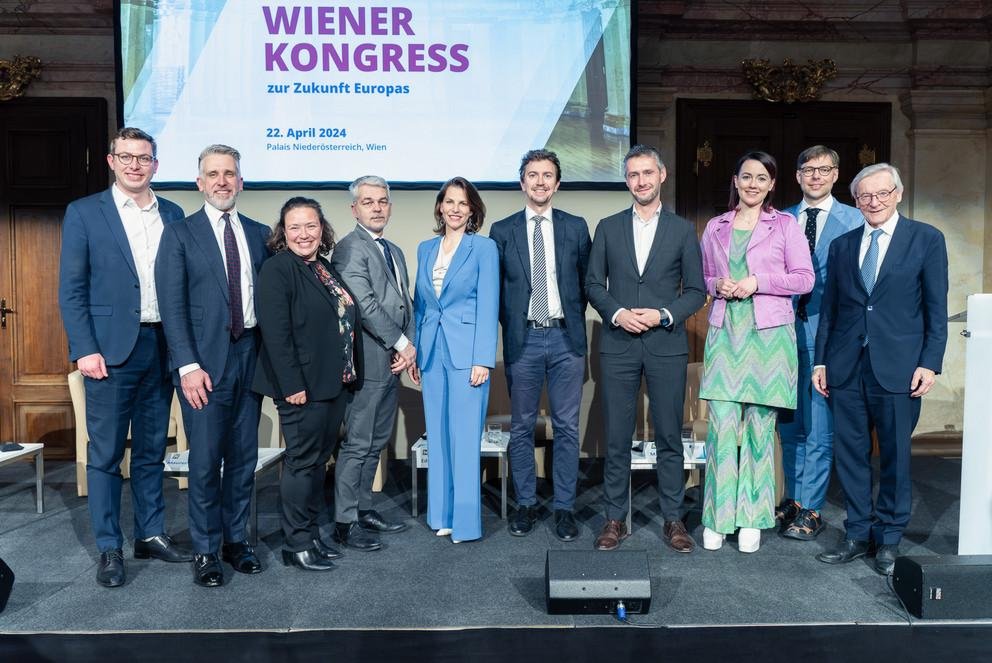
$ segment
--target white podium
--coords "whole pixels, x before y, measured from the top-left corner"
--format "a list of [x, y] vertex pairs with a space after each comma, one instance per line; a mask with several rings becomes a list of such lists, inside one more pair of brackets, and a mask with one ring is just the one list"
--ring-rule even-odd
[[975, 294], [968, 297], [967, 305], [964, 420], [958, 555], [992, 554], [992, 441], [992, 400], [989, 396], [989, 382], [992, 377], [992, 294]]

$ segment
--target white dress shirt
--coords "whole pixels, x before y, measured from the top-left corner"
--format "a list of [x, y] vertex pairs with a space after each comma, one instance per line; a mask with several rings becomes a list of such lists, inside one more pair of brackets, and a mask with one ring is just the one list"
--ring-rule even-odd
[[[636, 206], [632, 206], [632, 226], [636, 260], [639, 274], [643, 274], [658, 227], [662, 207], [661, 203], [648, 219], [642, 219], [637, 212]], [[673, 317], [667, 308], [660, 309], [662, 326], [668, 326], [674, 322]], [[617, 319], [620, 312], [627, 309], [621, 308], [616, 311], [611, 318], [611, 325], [618, 326]]]
[[[532, 268], [534, 255], [533, 238], [535, 226], [534, 216], [541, 216], [544, 220], [541, 224], [546, 269], [545, 278], [548, 301], [549, 319], [560, 319], [564, 317], [557, 285], [557, 277], [553, 225], [553, 210], [549, 207], [546, 212], [540, 215], [528, 206], [525, 210], [528, 248]], [[532, 299], [528, 307], [528, 320], [534, 320]], [[532, 274], [531, 279], [532, 283], [539, 276]]]
[[[831, 193], [828, 197], [814, 206], [821, 211], [816, 218], [816, 224], [815, 245], [818, 245], [824, 228], [835, 200]], [[805, 228], [807, 218], [806, 210], [811, 206], [803, 199], [799, 206], [797, 214], [800, 227]]]
[[[897, 211], [893, 210], [892, 216], [879, 227], [883, 232], [878, 237], [878, 258], [876, 264], [875, 276], [876, 282], [881, 267], [885, 258], [891, 239], [897, 224], [899, 216]], [[877, 229], [865, 222], [860, 246], [858, 263], [860, 268], [864, 260], [868, 248], [870, 244], [871, 233]]]
[[153, 192], [149, 191], [153, 200], [144, 209], [117, 187], [116, 182], [112, 187], [112, 196], [123, 225], [138, 276], [140, 297], [140, 323], [160, 322], [160, 317], [154, 275], [155, 262], [164, 226], [160, 215], [158, 202]]
[[[244, 231], [239, 219], [236, 208], [232, 208], [229, 212], [232, 227], [238, 248], [240, 260], [240, 281], [242, 297], [242, 307], [244, 326], [246, 330], [252, 328], [256, 325], [253, 297], [254, 288], [251, 256]], [[224, 240], [225, 223], [221, 218], [224, 213], [205, 202], [204, 208], [217, 241], [219, 249], [225, 265], [225, 273], [227, 268]]]
[[[244, 231], [239, 219], [236, 208], [232, 208], [229, 212], [232, 227], [239, 252], [242, 302], [242, 311], [245, 331], [256, 326], [256, 319], [254, 310], [253, 291], [254, 287], [251, 256]], [[204, 209], [214, 233], [224, 264], [226, 274], [227, 264], [224, 236], [225, 223], [221, 218], [224, 213], [205, 202]], [[198, 363], [192, 363], [183, 366], [178, 369], [180, 378], [201, 367]], [[210, 376], [215, 380], [221, 376]]]

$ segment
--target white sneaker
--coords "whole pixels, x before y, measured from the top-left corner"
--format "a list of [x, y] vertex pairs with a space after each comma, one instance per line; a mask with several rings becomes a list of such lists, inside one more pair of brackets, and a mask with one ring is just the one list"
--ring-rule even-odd
[[739, 551], [743, 553], [752, 553], [757, 551], [760, 546], [760, 537], [761, 533], [759, 529], [755, 528], [740, 528], [738, 535], [738, 543]]
[[436, 536], [450, 536], [453, 530], [449, 528], [443, 528], [436, 530]]
[[725, 535], [716, 532], [704, 526], [703, 533], [703, 548], [707, 550], [717, 550], [721, 548], [725, 539]]

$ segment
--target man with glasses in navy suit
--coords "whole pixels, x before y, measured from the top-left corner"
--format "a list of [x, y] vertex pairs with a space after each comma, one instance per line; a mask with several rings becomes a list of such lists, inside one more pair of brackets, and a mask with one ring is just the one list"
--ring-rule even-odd
[[[812, 380], [814, 388], [829, 401], [834, 419], [834, 454], [836, 471], [846, 500], [845, 538], [836, 549], [818, 554], [818, 560], [831, 564], [846, 563], [875, 551], [874, 569], [881, 574], [892, 574], [902, 534], [910, 518], [912, 502], [910, 468], [911, 436], [920, 416], [921, 397], [930, 391], [941, 368], [947, 339], [948, 262], [944, 236], [935, 227], [907, 218], [897, 211], [904, 189], [898, 170], [885, 162], [864, 168], [853, 180], [850, 189], [864, 218], [864, 224], [834, 240], [829, 249], [826, 281], [817, 332]], [[872, 499], [871, 425], [877, 433], [880, 462], [878, 496]]]
[[826, 526], [819, 512], [825, 501], [832, 466], [833, 422], [827, 402], [811, 385], [814, 343], [827, 271], [827, 254], [832, 240], [861, 225], [864, 219], [859, 211], [836, 200], [832, 194], [832, 188], [839, 178], [839, 154], [824, 145], [815, 145], [804, 150], [797, 159], [796, 177], [803, 194], [803, 200], [786, 211], [795, 217], [804, 229], [809, 245], [816, 278], [813, 291], [796, 299], [796, 332], [799, 361], [797, 409], [780, 411], [778, 423], [782, 449], [785, 484], [784, 498], [775, 511], [776, 520], [780, 522], [782, 536], [798, 540], [813, 540]]
[[154, 271], [156, 254], [165, 226], [182, 221], [184, 212], [177, 205], [154, 194], [149, 186], [158, 166], [156, 140], [138, 128], [122, 128], [113, 139], [106, 159], [115, 180], [108, 190], [70, 203], [64, 217], [60, 268], [59, 301], [72, 359], [83, 376], [86, 400], [86, 424], [90, 439], [87, 454], [88, 503], [95, 540], [101, 555], [95, 580], [106, 588], [124, 585], [126, 579], [119, 514], [123, 478], [120, 469], [130, 428], [131, 436], [130, 474], [134, 516], [134, 556], [139, 559], [154, 558], [169, 562], [191, 561], [191, 553], [178, 547], [164, 531], [163, 465], [172, 395]]

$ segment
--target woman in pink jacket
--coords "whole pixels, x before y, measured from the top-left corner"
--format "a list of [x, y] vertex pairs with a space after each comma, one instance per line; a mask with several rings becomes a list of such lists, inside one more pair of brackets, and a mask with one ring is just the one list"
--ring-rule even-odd
[[812, 290], [814, 278], [808, 242], [794, 217], [771, 207], [777, 169], [773, 156], [756, 150], [739, 158], [733, 177], [728, 212], [709, 220], [701, 241], [704, 277], [708, 293], [713, 297], [705, 348], [700, 397], [709, 401], [709, 425], [703, 510], [703, 548], [717, 550], [726, 536], [739, 528], [738, 545], [740, 552], [755, 552], [760, 544], [760, 530], [774, 526], [774, 436], [777, 408], [795, 408], [797, 395], [797, 353], [792, 297]]

